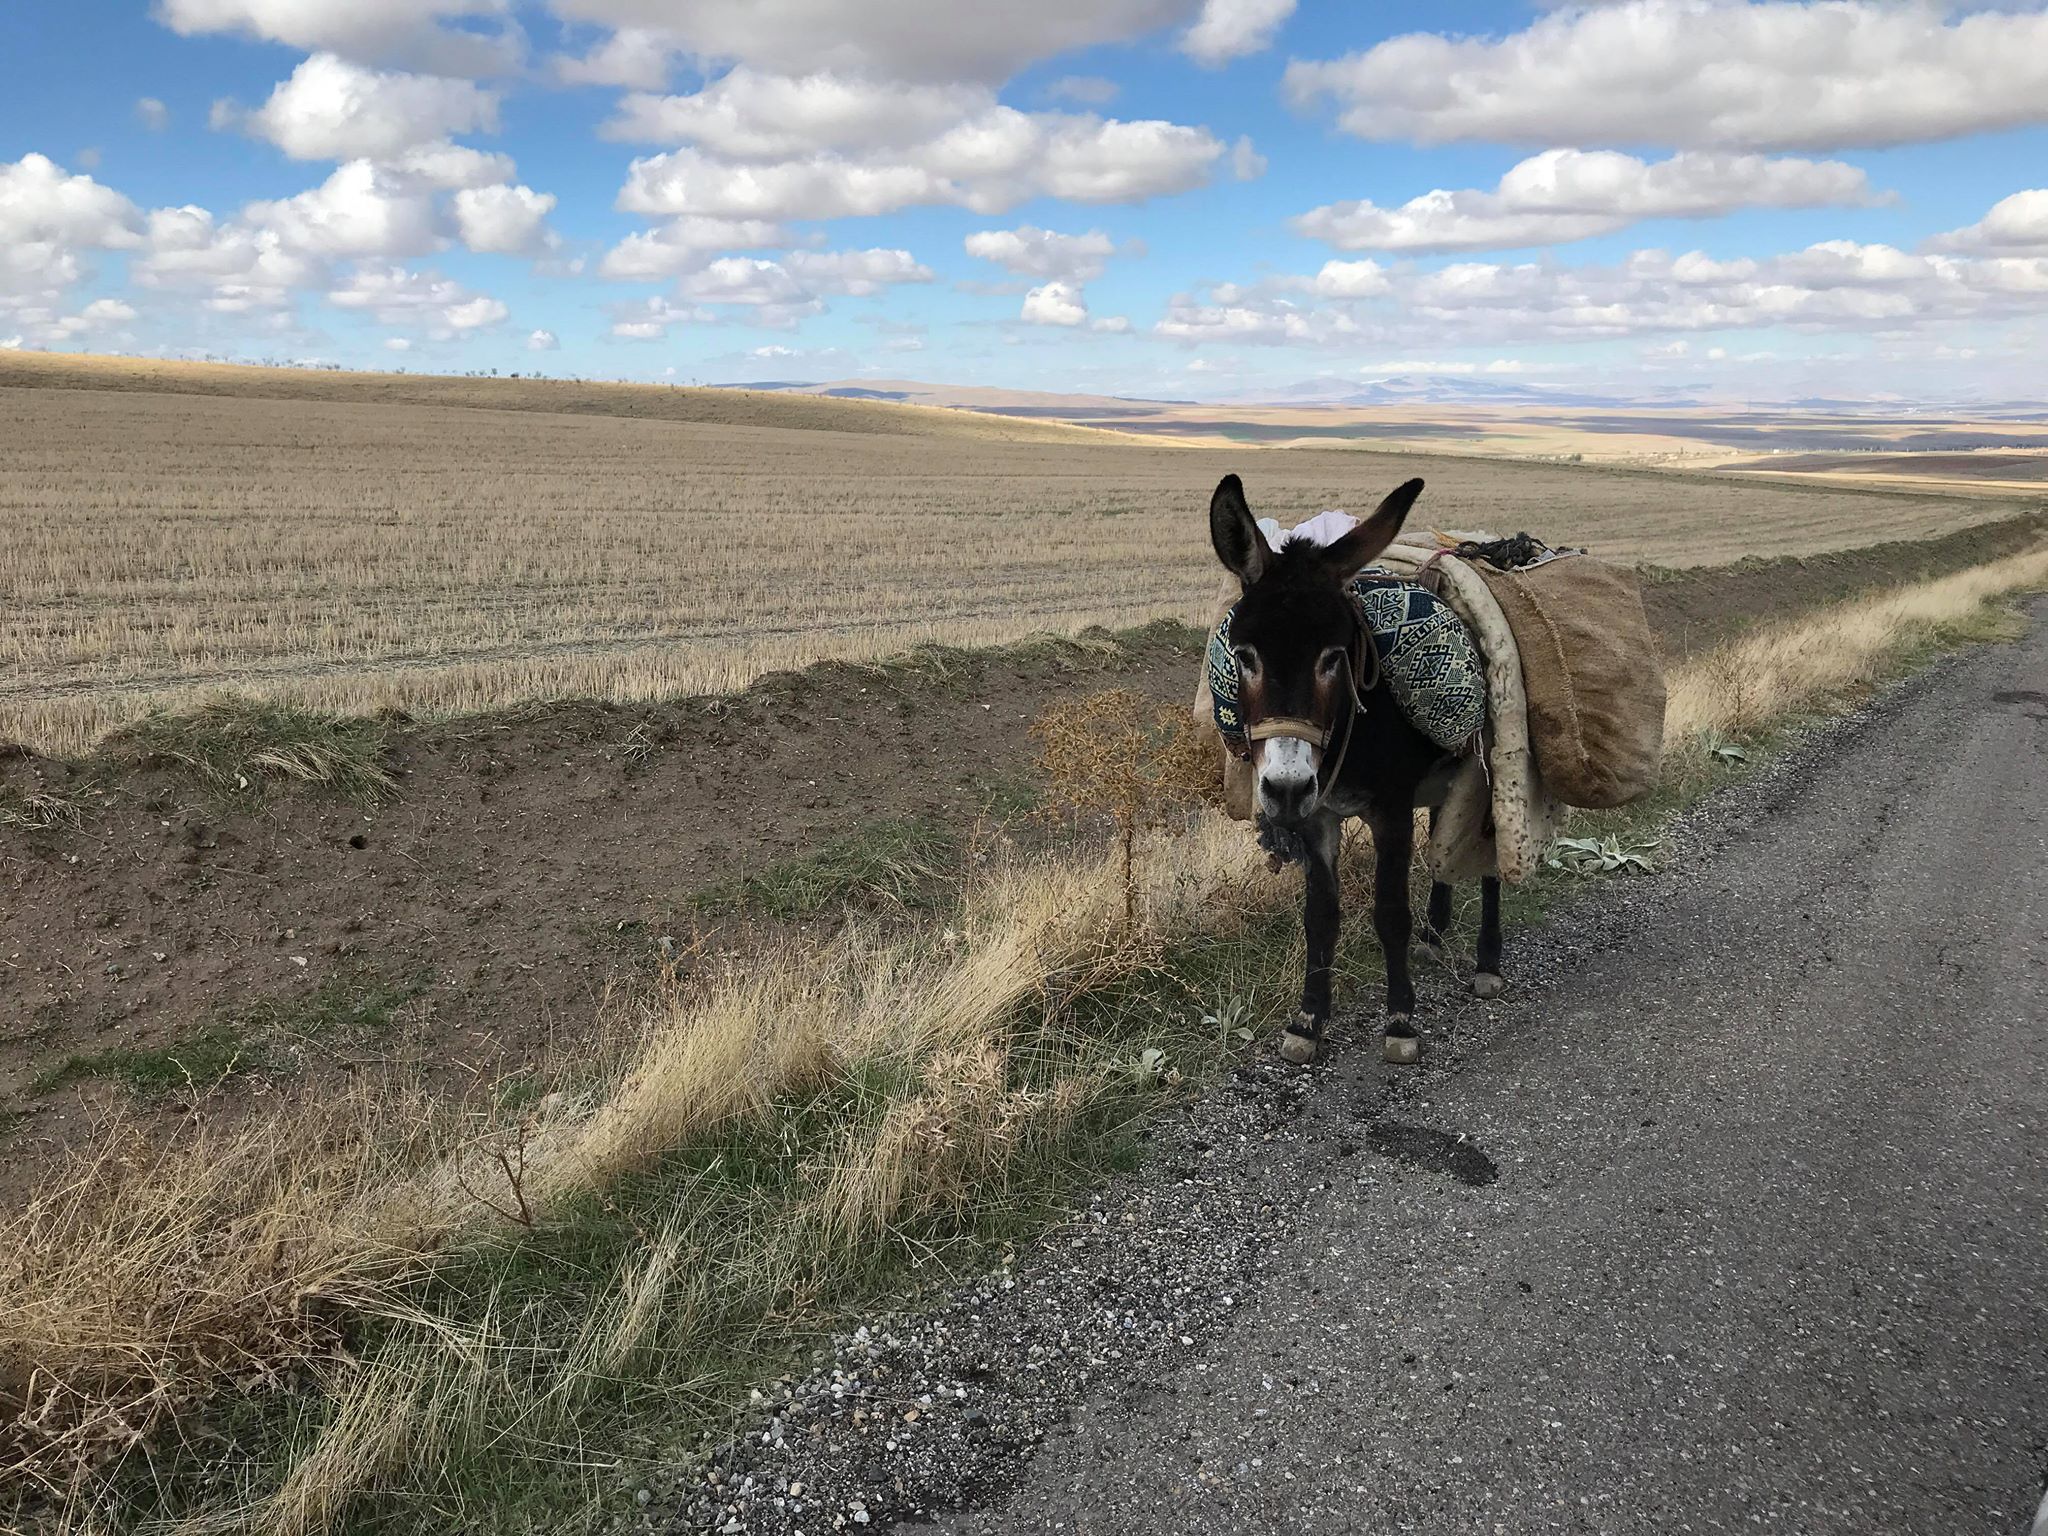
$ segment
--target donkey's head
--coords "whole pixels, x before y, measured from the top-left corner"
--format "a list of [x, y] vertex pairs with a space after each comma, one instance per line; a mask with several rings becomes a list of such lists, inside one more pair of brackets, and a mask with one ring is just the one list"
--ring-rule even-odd
[[1230, 628], [1239, 675], [1239, 708], [1253, 742], [1259, 810], [1276, 821], [1299, 821], [1316, 809], [1323, 752], [1340, 745], [1351, 724], [1349, 698], [1361, 652], [1360, 620], [1343, 587], [1392, 543], [1424, 483], [1411, 479], [1391, 493], [1368, 519], [1328, 546], [1284, 539], [1277, 551], [1268, 544], [1246, 502], [1241, 482], [1235, 474], [1224, 477], [1211, 499], [1210, 532], [1219, 560], [1241, 580], [1243, 592]]

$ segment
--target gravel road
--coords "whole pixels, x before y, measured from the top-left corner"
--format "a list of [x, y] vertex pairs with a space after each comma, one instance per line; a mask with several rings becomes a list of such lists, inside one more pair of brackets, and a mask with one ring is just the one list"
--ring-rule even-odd
[[710, 1501], [680, 1491], [679, 1523], [737, 1530], [880, 1529], [910, 1518], [948, 1532], [1747, 1532], [1920, 1536], [2025, 1532], [2048, 1474], [2048, 604], [2024, 641], [1954, 657], [1681, 823], [1664, 874], [1611, 884], [1511, 946], [1512, 994], [1495, 1005], [1456, 1001], [1440, 977], [1425, 996], [1430, 1054], [1421, 1070], [1383, 1068], [1367, 1034], [1307, 1074], [1256, 1065], [1169, 1131], [1153, 1167], [1035, 1254], [926, 1319], [898, 1319], [788, 1398], [759, 1452], [722, 1458]]

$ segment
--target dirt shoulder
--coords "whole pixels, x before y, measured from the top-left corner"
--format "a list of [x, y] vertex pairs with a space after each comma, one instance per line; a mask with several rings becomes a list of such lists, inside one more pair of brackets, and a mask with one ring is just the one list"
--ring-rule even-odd
[[[883, 668], [827, 665], [771, 678], [736, 697], [626, 707], [574, 702], [388, 731], [385, 762], [397, 791], [374, 805], [308, 790], [222, 797], [171, 766], [128, 769], [0, 755], [0, 792], [93, 790], [82, 826], [36, 832], [0, 825], [0, 1188], [73, 1140], [137, 1079], [168, 1086], [161, 1113], [191, 1113], [198, 1095], [176, 1088], [184, 1071], [202, 1082], [236, 1061], [286, 1072], [344, 1072], [394, 1062], [426, 1065], [453, 1090], [491, 1080], [593, 1036], [609, 1000], [638, 991], [656, 973], [665, 936], [690, 964], [725, 965], [744, 944], [800, 938], [836, 914], [708, 916], [701, 895], [883, 825], [910, 830], [927, 857], [1029, 800], [1033, 722], [1065, 698], [1120, 685], [1172, 703], [1189, 695], [1201, 639], [1174, 625], [1126, 634], [976, 653], [947, 651]], [[1659, 575], [1645, 590], [1653, 623], [1670, 653], [1694, 650], [1752, 622], [1994, 557], [2040, 538], [2039, 518], [2019, 519], [1934, 540], [1754, 566]], [[66, 1072], [64, 1064], [88, 1057], [130, 1063], [127, 1074]], [[263, 1074], [251, 1074], [209, 1111], [262, 1095]]]

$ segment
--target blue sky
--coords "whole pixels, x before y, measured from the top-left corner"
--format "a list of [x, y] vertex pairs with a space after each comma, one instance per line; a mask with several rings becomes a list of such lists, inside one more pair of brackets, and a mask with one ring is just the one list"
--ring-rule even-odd
[[1018, 388], [1216, 399], [1415, 372], [1654, 397], [1659, 391], [1764, 400], [1815, 394], [1936, 400], [2048, 396], [2048, 11], [2039, 6], [1635, 0], [1578, 7], [1469, 3], [1405, 6], [1286, 0], [158, 0], [151, 6], [80, 2], [9, 8], [9, 91], [0, 97], [0, 345], [644, 379], [906, 378]]

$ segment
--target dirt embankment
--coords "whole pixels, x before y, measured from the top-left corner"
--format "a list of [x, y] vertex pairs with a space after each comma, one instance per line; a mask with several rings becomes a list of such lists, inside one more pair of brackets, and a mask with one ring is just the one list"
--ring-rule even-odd
[[[386, 762], [399, 788], [375, 806], [305, 791], [231, 804], [168, 767], [109, 773], [105, 766], [0, 756], [0, 792], [99, 783], [82, 827], [32, 832], [0, 825], [0, 1157], [18, 1173], [74, 1138], [123, 1087], [123, 1075], [63, 1074], [71, 1058], [133, 1051], [159, 1080], [187, 1056], [221, 1067], [239, 1052], [283, 1052], [279, 1066], [335, 1071], [393, 1059], [429, 1063], [452, 1083], [491, 1077], [591, 1034], [609, 993], [642, 985], [656, 967], [660, 939], [710, 930], [696, 895], [887, 821], [957, 832], [1023, 798], [1033, 756], [1029, 725], [1064, 698], [1117, 685], [1176, 702], [1190, 693], [1199, 637], [1158, 626], [1110, 645], [1056, 643], [872, 669], [832, 664], [769, 679], [741, 696], [631, 707], [568, 703], [391, 731]], [[1673, 654], [1695, 649], [1763, 617], [1780, 617], [1870, 587], [1959, 568], [2039, 540], [2039, 519], [1970, 530], [1948, 538], [1740, 568], [1661, 575], [1645, 588], [1653, 624]]]

